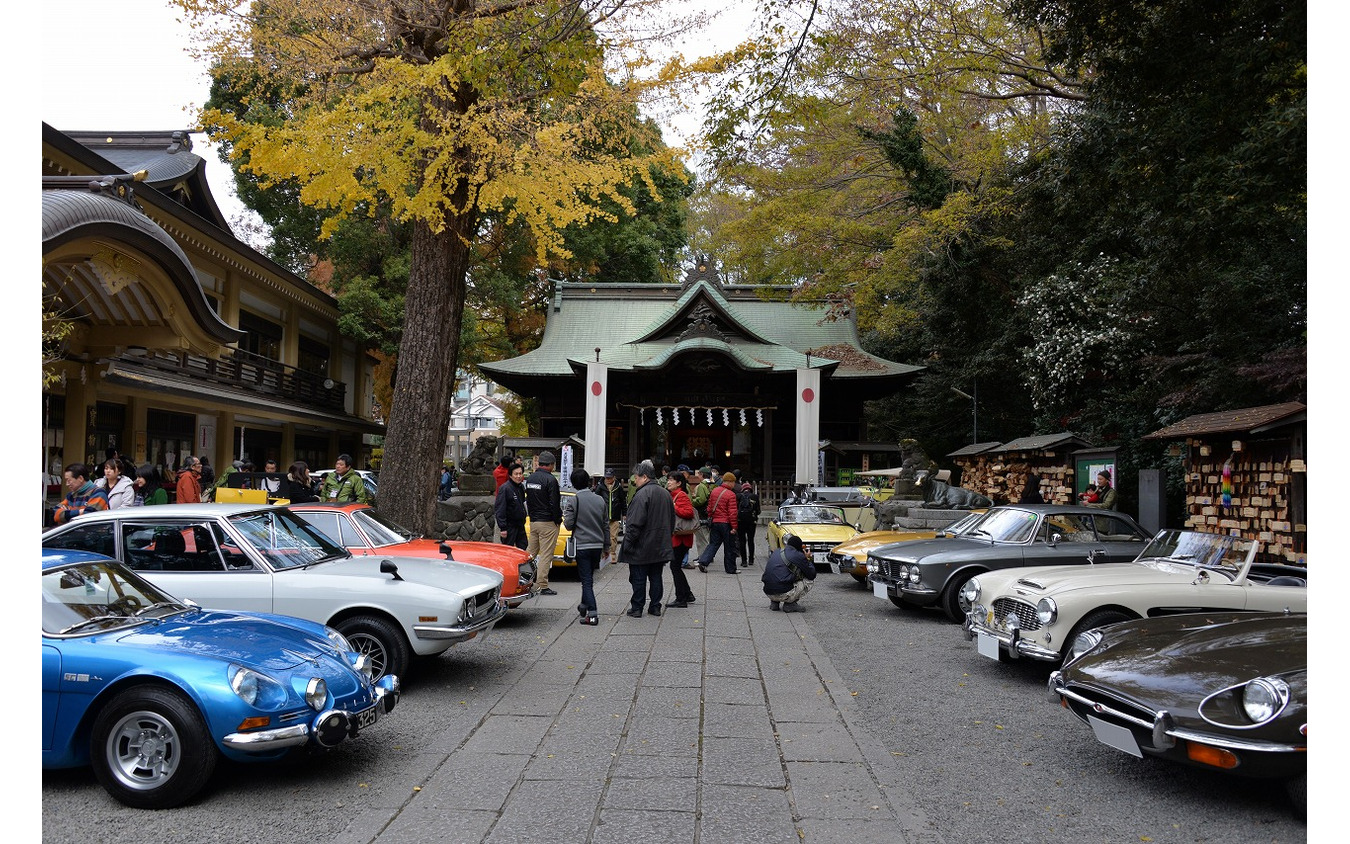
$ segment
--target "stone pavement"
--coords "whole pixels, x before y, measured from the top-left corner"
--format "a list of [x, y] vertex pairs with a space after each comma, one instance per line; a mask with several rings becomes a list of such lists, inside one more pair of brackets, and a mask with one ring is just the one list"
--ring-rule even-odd
[[[687, 609], [667, 608], [660, 617], [629, 618], [621, 614], [631, 593], [625, 565], [607, 566], [596, 577], [599, 627], [579, 626], [574, 608], [579, 585], [560, 583], [562, 595], [538, 598], [536, 606], [571, 610], [538, 631], [540, 658], [502, 676], [499, 687], [477, 690], [481, 708], [447, 724], [444, 747], [421, 748], [405, 790], [391, 787], [385, 800], [366, 807], [338, 841], [342, 844], [423, 844], [427, 842], [585, 842], [627, 844], [646, 842], [850, 842], [941, 842], [940, 836], [900, 786], [903, 772], [863, 725], [848, 691], [805, 622], [808, 613], [771, 612], [759, 581], [764, 554], [758, 565], [729, 576], [717, 561], [706, 574], [688, 570], [697, 601]], [[665, 602], [673, 600], [667, 572]]]

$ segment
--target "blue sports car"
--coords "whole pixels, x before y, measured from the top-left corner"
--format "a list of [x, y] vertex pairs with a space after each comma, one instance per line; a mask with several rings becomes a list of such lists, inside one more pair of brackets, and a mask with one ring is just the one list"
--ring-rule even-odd
[[293, 747], [311, 744], [328, 748], [354, 736], [394, 709], [401, 688], [397, 676], [387, 675], [372, 683], [372, 666], [335, 629], [291, 617], [206, 610], [169, 596], [115, 560], [97, 554], [67, 551], [43, 553], [42, 662], [43, 767], [58, 768], [91, 764], [100, 783], [117, 800], [137, 808], [170, 808], [191, 799], [206, 784], [220, 755], [239, 761], [277, 759]]

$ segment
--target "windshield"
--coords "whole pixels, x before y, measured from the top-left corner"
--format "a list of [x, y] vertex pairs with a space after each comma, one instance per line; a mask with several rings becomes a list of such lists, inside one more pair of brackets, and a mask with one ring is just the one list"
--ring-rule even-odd
[[1192, 564], [1201, 567], [1222, 569], [1234, 572], [1240, 571], [1254, 551], [1253, 542], [1238, 537], [1189, 531], [1164, 529], [1158, 532], [1141, 553], [1138, 559], [1161, 558]]
[[375, 547], [403, 543], [417, 538], [416, 535], [370, 508], [361, 508], [352, 510], [352, 516], [369, 538]]
[[81, 631], [91, 633], [137, 624], [188, 608], [126, 568], [112, 561], [86, 563], [45, 570], [42, 577], [42, 628], [44, 633], [55, 634]]
[[277, 571], [350, 556], [347, 551], [334, 543], [295, 513], [282, 509], [276, 509], [244, 514], [230, 519], [231, 524], [260, 555]]
[[847, 523], [842, 510], [830, 507], [807, 505], [781, 507], [780, 518], [780, 524], [833, 524], [842, 525]]
[[1032, 536], [1037, 523], [1037, 515], [1032, 512], [1015, 508], [990, 510], [968, 535], [978, 538], [986, 538], [998, 541], [1022, 543], [1027, 541]]
[[964, 535], [970, 533], [975, 526], [981, 522], [986, 513], [972, 513], [952, 523], [942, 530], [943, 532], [954, 536]]

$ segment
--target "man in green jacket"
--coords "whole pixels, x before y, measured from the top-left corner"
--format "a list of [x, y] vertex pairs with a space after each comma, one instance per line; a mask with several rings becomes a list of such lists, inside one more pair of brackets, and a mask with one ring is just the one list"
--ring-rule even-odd
[[322, 485], [319, 496], [321, 501], [339, 503], [347, 502], [370, 503], [369, 495], [359, 474], [351, 468], [352, 458], [347, 454], [341, 454], [334, 463], [335, 471], [326, 476]]
[[713, 470], [709, 465], [693, 471], [694, 484], [690, 492], [690, 498], [699, 519], [699, 526], [694, 533], [694, 546], [690, 556], [690, 562], [701, 557], [703, 552], [710, 543], [710, 524], [707, 509], [709, 498], [714, 486], [711, 480]]

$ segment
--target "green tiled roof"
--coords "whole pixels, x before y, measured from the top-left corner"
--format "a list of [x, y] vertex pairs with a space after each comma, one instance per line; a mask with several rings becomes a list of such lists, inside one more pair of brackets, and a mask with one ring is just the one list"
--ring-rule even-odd
[[[915, 373], [923, 368], [889, 361], [864, 352], [858, 345], [856, 326], [851, 318], [829, 320], [826, 302], [805, 304], [764, 298], [765, 293], [787, 294], [787, 289], [729, 285], [722, 288], [699, 279], [683, 290], [679, 285], [597, 285], [559, 283], [540, 348], [512, 359], [480, 365], [489, 375], [570, 376], [587, 362], [596, 360], [596, 348], [600, 347], [600, 360], [615, 370], [641, 371], [660, 368], [684, 352], [716, 352], [727, 356], [738, 366], [750, 372], [788, 372], [806, 365], [809, 352], [811, 365], [823, 368], [834, 379], [891, 377]], [[706, 316], [711, 329], [697, 331], [698, 315]]]

